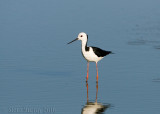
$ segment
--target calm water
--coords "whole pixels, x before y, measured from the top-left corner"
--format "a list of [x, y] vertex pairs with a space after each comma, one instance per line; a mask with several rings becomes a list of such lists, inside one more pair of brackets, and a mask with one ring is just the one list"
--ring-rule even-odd
[[[79, 113], [88, 114], [94, 113], [96, 109], [107, 114], [160, 114], [160, 59], [160, 13], [159, 0], [136, 0], [132, 1], [124, 0], [115, 1], [111, 0], [91, 1], [59, 0], [49, 0], [45, 1], [41, 0], [1, 0], [0, 3], [0, 102], [0, 114], [81, 114]], [[96, 68], [95, 63], [90, 63], [89, 76], [89, 83], [85, 82], [87, 66], [87, 62], [83, 58], [81, 54], [80, 40], [68, 46], [68, 42], [76, 38], [79, 32], [86, 32], [89, 36], [89, 40], [88, 45], [97, 46], [103, 49], [112, 51], [115, 53], [106, 57], [98, 63], [99, 69], [99, 83], [96, 85]]]

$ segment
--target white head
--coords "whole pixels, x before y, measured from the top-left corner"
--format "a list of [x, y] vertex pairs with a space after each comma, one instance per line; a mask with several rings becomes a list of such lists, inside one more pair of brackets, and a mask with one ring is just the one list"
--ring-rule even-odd
[[88, 36], [86, 33], [82, 32], [80, 33], [79, 33], [77, 38], [74, 40], [68, 43], [69, 44], [77, 40], [80, 40], [84, 42], [87, 42]]
[[82, 32], [80, 34], [79, 32], [78, 38], [77, 36], [78, 40], [85, 40], [86, 41], [88, 37], [88, 35], [86, 33]]

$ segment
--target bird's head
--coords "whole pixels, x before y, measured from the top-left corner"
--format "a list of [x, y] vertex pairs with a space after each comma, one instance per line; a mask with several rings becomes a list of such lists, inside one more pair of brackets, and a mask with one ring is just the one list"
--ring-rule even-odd
[[79, 34], [77, 38], [79, 39], [77, 40], [87, 40], [88, 37], [86, 33], [82, 32], [80, 33]]
[[67, 44], [69, 44], [77, 40], [86, 41], [87, 41], [88, 37], [88, 35], [86, 33], [82, 32], [80, 33], [79, 33], [77, 38], [72, 41]]

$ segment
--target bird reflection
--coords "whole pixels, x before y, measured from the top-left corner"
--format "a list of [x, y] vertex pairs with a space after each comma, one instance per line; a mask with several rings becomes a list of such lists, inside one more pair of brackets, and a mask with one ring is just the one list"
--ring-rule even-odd
[[96, 98], [95, 102], [90, 102], [88, 96], [88, 82], [86, 82], [87, 94], [87, 101], [86, 105], [82, 108], [82, 110], [81, 114], [103, 114], [103, 113], [106, 109], [110, 107], [110, 104], [106, 104], [98, 103], [97, 101], [98, 87], [98, 83], [96, 83]]

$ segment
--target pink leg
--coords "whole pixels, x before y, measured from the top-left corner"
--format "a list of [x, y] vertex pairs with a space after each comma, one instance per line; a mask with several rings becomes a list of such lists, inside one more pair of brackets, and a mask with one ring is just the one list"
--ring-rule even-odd
[[87, 64], [87, 72], [86, 83], [88, 81], [89, 73], [89, 61]]
[[97, 74], [97, 83], [98, 81], [98, 69], [97, 64], [96, 62], [96, 66]]

